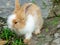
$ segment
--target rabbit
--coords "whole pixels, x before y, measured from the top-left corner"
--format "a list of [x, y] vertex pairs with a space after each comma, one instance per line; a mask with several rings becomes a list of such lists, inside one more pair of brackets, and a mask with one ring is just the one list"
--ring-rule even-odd
[[8, 28], [9, 28], [13, 31], [14, 31], [19, 35], [24, 35], [25, 39], [24, 38], [24, 43], [27, 44], [29, 43], [31, 38], [32, 38], [32, 33], [35, 33], [36, 35], [40, 33], [41, 27], [42, 29], [43, 23], [44, 21], [42, 16], [41, 13], [40, 9], [36, 4], [32, 3], [25, 3], [24, 5], [20, 5], [19, 2], [19, 0], [15, 0], [15, 8], [12, 14], [8, 16], [7, 21]]

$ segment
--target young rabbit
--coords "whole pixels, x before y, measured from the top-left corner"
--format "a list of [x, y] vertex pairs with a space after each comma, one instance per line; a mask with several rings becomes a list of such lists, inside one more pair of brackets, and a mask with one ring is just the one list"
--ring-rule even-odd
[[39, 34], [43, 24], [43, 20], [40, 10], [40, 8], [36, 5], [32, 3], [27, 3], [22, 6], [19, 5], [19, 0], [16, 0], [15, 3], [15, 9], [13, 13], [14, 14], [10, 14], [12, 15], [8, 16], [7, 22], [8, 26], [11, 30], [13, 30], [19, 35], [25, 35], [24, 43], [29, 43], [30, 39], [31, 39], [33, 31], [35, 34]]

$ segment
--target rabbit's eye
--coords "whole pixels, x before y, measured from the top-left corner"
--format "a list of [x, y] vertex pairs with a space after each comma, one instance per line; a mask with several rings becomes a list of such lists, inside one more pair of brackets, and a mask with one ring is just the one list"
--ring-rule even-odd
[[17, 20], [13, 20], [13, 23], [16, 24], [20, 21]]
[[17, 22], [14, 23], [17, 24]]

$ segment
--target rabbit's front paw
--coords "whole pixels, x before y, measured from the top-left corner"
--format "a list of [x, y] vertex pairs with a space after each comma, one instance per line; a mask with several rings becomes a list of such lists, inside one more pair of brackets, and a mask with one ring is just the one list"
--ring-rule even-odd
[[31, 39], [24, 39], [24, 44], [29, 44], [30, 40]]
[[35, 35], [41, 34], [39, 33], [41, 32], [40, 29], [36, 29], [38, 30], [35, 30]]
[[25, 35], [24, 44], [29, 44], [30, 42], [30, 38], [31, 40], [32, 34], [30, 33], [28, 33]]

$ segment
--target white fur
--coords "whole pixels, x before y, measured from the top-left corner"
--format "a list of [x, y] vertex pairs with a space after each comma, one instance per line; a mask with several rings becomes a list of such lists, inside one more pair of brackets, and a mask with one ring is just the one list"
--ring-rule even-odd
[[26, 26], [21, 30], [19, 30], [20, 34], [25, 34], [26, 39], [30, 39], [32, 36], [32, 34], [35, 28], [36, 18], [37, 17], [33, 17], [30, 13], [27, 17]]
[[21, 30], [20, 31], [21, 34], [32, 33], [34, 31], [35, 25], [35, 20], [33, 16], [32, 15], [28, 15], [27, 18], [26, 24], [24, 28]]
[[14, 14], [10, 15], [9, 15], [7, 20], [7, 24], [10, 29], [12, 29], [13, 22], [12, 24], [13, 19], [15, 19], [16, 15]]

